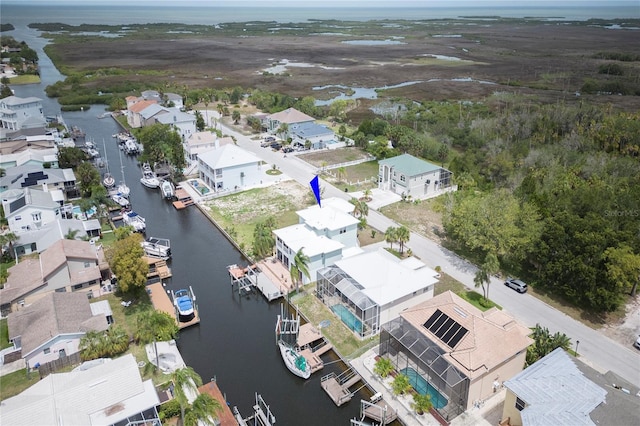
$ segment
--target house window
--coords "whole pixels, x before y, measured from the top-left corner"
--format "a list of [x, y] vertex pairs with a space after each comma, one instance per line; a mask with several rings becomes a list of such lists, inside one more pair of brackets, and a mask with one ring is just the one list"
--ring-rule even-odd
[[32, 220], [35, 222], [41, 221], [41, 212], [36, 212], [32, 213]]
[[347, 229], [346, 228], [342, 228], [341, 230], [340, 228], [339, 234], [343, 234], [347, 232]]
[[406, 180], [405, 175], [401, 175], [400, 177], [400, 181], [405, 182]]
[[21, 220], [21, 216], [17, 215], [19, 216], [15, 216], [15, 221], [20, 221]]
[[72, 289], [75, 291], [76, 290], [82, 289], [84, 284], [78, 284], [73, 286], [72, 285]]
[[90, 262], [84, 262], [84, 268], [88, 268], [92, 265], [91, 264]]
[[26, 300], [22, 299], [18, 301], [18, 305], [22, 307], [24, 307], [25, 303], [25, 301]]
[[55, 289], [55, 292], [61, 292], [59, 293], [66, 292], [66, 287], [63, 287]]
[[44, 348], [43, 353], [45, 354], [49, 354], [50, 352], [50, 348]]
[[522, 411], [525, 407], [526, 405], [527, 404], [518, 397], [516, 397], [516, 399], [515, 408], [519, 410], [517, 411]]

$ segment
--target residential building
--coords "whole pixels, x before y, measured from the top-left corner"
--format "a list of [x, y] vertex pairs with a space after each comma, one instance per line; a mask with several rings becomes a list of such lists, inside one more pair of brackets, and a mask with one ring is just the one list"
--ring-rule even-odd
[[[293, 108], [290, 108], [267, 116], [265, 122], [265, 126], [270, 134], [277, 134], [282, 125], [285, 124], [289, 127], [295, 124], [308, 123], [313, 123], [315, 119]], [[285, 138], [289, 136], [286, 134]]]
[[24, 232], [17, 234], [18, 239], [13, 245], [14, 255], [17, 257], [34, 253], [41, 253], [61, 239], [72, 237], [79, 240], [96, 239], [101, 237], [101, 226], [98, 219], [94, 219], [82, 220], [70, 218], [65, 218], [64, 212], [62, 216], [63, 217], [41, 226], [41, 228]]
[[166, 106], [170, 108], [174, 108], [178, 110], [182, 110], [184, 108], [184, 104], [182, 96], [178, 94], [174, 93], [165, 93], [164, 95], [164, 99], [163, 99]]
[[157, 91], [153, 90], [148, 90], [141, 92], [141, 98], [144, 100], [150, 100], [160, 104], [163, 101], [161, 93]]
[[70, 197], [78, 197], [78, 191], [75, 174], [71, 168], [67, 169], [51, 168], [44, 169], [41, 165], [25, 165], [14, 167], [7, 169], [4, 176], [0, 178], [0, 193], [13, 189], [29, 188], [38, 189], [53, 194], [53, 200], [57, 202], [62, 201], [68, 201]]
[[43, 112], [42, 99], [34, 97], [22, 98], [15, 96], [10, 96], [0, 100], [0, 127], [5, 129], [14, 130], [18, 130], [26, 128], [43, 127], [47, 124]]
[[228, 144], [215, 149], [204, 152], [198, 155], [198, 167], [199, 177], [211, 188], [216, 192], [231, 191], [261, 185], [263, 176], [265, 172], [262, 160], [252, 153], [241, 148], [233, 144]]
[[401, 259], [384, 249], [380, 248], [375, 251], [366, 252], [338, 260], [332, 265], [317, 271], [317, 281], [316, 290], [318, 298], [325, 304], [355, 333], [361, 338], [370, 337], [379, 334], [381, 325], [393, 320], [404, 310], [433, 297], [434, 286], [438, 281], [438, 273], [414, 257]]
[[36, 368], [40, 365], [77, 353], [79, 349], [80, 339], [89, 331], [105, 331], [109, 325], [107, 317], [102, 309], [97, 309], [98, 314], [94, 315], [90, 306], [89, 300], [84, 293], [66, 293], [50, 292], [30, 305], [18, 311], [10, 313], [7, 318], [9, 334], [9, 340], [13, 343], [15, 350], [21, 350], [21, 355], [29, 368]]
[[359, 220], [351, 214], [354, 209], [354, 205], [343, 199], [334, 197], [321, 200], [322, 206], [314, 205], [296, 212], [299, 219], [299, 223], [304, 225], [318, 236], [325, 236], [330, 239], [342, 243], [346, 249], [359, 247], [357, 235]]
[[194, 115], [182, 112], [174, 109], [167, 114], [162, 114], [155, 117], [156, 122], [159, 123], [168, 125], [176, 131], [180, 136], [183, 143], [193, 134], [196, 132], [196, 119]]
[[379, 170], [378, 187], [383, 190], [391, 191], [402, 196], [415, 199], [425, 199], [439, 195], [446, 192], [454, 191], [458, 188], [452, 182], [452, 172], [444, 168], [415, 157], [409, 154], [404, 154], [379, 161]]
[[172, 112], [168, 109], [158, 104], [151, 104], [141, 111], [140, 110], [140, 114], [141, 126], [143, 127], [152, 125], [156, 123], [156, 119], [159, 115], [166, 114]]
[[[339, 145], [335, 133], [330, 129], [323, 125], [318, 124], [314, 122], [304, 122], [289, 125], [288, 135], [292, 138], [292, 144], [310, 148], [311, 149], [322, 149]], [[345, 146], [344, 142], [339, 144]]]
[[562, 348], [558, 348], [504, 383], [506, 394], [503, 409], [502, 423], [514, 426], [526, 426], [546, 424], [594, 425], [611, 423], [628, 425], [640, 423], [640, 402], [637, 397], [638, 387], [611, 372], [601, 373], [588, 366], [579, 359], [569, 355]]
[[38, 258], [24, 258], [17, 264], [8, 269], [9, 276], [4, 286], [0, 291], [0, 305], [3, 315], [20, 310], [50, 292], [83, 292], [86, 298], [93, 297], [93, 291], [99, 289], [101, 281], [110, 277], [110, 270], [101, 246], [88, 241], [61, 239], [56, 242], [43, 251]]
[[154, 100], [136, 100], [139, 98], [127, 97], [127, 122], [130, 127], [135, 128], [139, 128], [143, 126], [144, 122], [142, 117], [141, 112], [149, 106], [158, 103]]
[[429, 394], [436, 410], [448, 421], [474, 406], [477, 401], [484, 400], [497, 391], [501, 382], [509, 380], [521, 371], [525, 365], [526, 349], [534, 341], [528, 336], [531, 331], [508, 314], [494, 307], [486, 311], [481, 311], [452, 292], [448, 291], [400, 312], [399, 317], [383, 325], [380, 335], [379, 355], [390, 359], [398, 372], [407, 375], [413, 387], [420, 393]]
[[53, 168], [58, 168], [58, 148], [56, 147], [43, 148], [30, 146], [24, 149], [21, 149], [29, 144], [25, 142], [17, 151], [9, 153], [4, 153], [3, 148], [4, 142], [0, 144], [0, 167], [6, 170], [16, 167], [25, 165], [30, 166], [38, 166], [43, 169], [45, 164], [49, 164]]
[[216, 148], [235, 143], [231, 137], [226, 137], [218, 138], [215, 133], [208, 131], [194, 132], [185, 142], [185, 156], [190, 163], [198, 161], [198, 155]]
[[59, 201], [56, 198], [56, 193], [26, 187], [22, 189], [13, 189], [1, 192], [2, 204], [10, 231], [17, 234], [31, 230], [37, 229], [61, 217], [61, 213], [62, 195], [58, 194]]
[[3, 424], [31, 426], [51, 425], [122, 426], [138, 424], [161, 424], [156, 408], [161, 403], [151, 380], [143, 381], [135, 358], [131, 353], [113, 360], [109, 360], [86, 369], [75, 370], [70, 372], [50, 374], [18, 395], [1, 401], [0, 414]]

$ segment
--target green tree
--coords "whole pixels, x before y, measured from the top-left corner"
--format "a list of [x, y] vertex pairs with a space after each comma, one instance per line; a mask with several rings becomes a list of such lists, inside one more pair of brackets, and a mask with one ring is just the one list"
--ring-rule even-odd
[[75, 170], [81, 164], [87, 160], [87, 157], [85, 152], [79, 148], [75, 147], [59, 147], [58, 150], [58, 163], [60, 168], [72, 168]]
[[343, 165], [336, 170], [336, 177], [339, 182], [343, 182], [346, 180], [347, 176], [347, 172], [345, 167]]
[[99, 172], [95, 169], [91, 163], [87, 162], [83, 162], [77, 166], [75, 173], [77, 182], [81, 193], [83, 197], [90, 198], [95, 187], [100, 187], [101, 185], [100, 176]]
[[236, 110], [234, 110], [232, 114], [232, 118], [233, 120], [235, 125], [237, 125], [239, 122], [241, 118], [241, 114], [240, 111]]
[[307, 277], [307, 279], [310, 279], [309, 267], [310, 259], [303, 251], [304, 247], [301, 247], [296, 253], [292, 262], [290, 266], [290, 275], [292, 282], [296, 284], [296, 289], [298, 289], [299, 283], [303, 276]]
[[289, 127], [287, 123], [281, 123], [281, 124], [277, 130], [277, 133], [280, 137], [280, 139], [285, 140], [286, 140], [288, 132], [289, 132]]
[[551, 335], [548, 329], [537, 324], [535, 325], [530, 336], [535, 342], [527, 348], [526, 361], [527, 365], [531, 365], [540, 359], [559, 347], [566, 351], [570, 348], [571, 340], [564, 333], [556, 332], [555, 334]]
[[430, 411], [433, 406], [430, 395], [429, 394], [413, 393], [413, 401], [410, 406], [415, 410], [418, 415], [422, 415], [423, 414]]
[[137, 316], [136, 320], [137, 325], [134, 337], [139, 343], [144, 344], [153, 343], [156, 363], [158, 359], [157, 341], [170, 341], [176, 337], [179, 329], [174, 318], [165, 312], [150, 309]]
[[185, 411], [189, 404], [190, 397], [197, 395], [198, 387], [202, 385], [202, 378], [190, 367], [187, 367], [178, 369], [171, 373], [171, 379], [174, 385], [174, 392], [175, 398], [181, 406], [181, 414], [182, 424], [185, 425]]
[[77, 229], [69, 229], [69, 230], [64, 236], [65, 239], [71, 240], [75, 240], [77, 235], [79, 232], [79, 230]]
[[266, 221], [259, 222], [255, 225], [253, 237], [253, 251], [255, 256], [261, 259], [270, 256], [273, 252], [275, 241], [273, 234], [273, 230], [275, 226], [275, 220], [272, 216], [265, 220]]
[[376, 362], [374, 366], [374, 372], [379, 375], [383, 378], [386, 378], [394, 369], [393, 364], [390, 359], [384, 357], [380, 357]]
[[368, 204], [363, 200], [360, 200], [356, 198], [352, 198], [348, 201], [354, 205], [353, 214], [356, 218], [359, 218], [368, 216], [369, 208]]
[[186, 165], [181, 136], [171, 126], [163, 124], [155, 124], [150, 126], [146, 126], [141, 129], [138, 134], [138, 139], [143, 146], [143, 152], [142, 157], [151, 164], [156, 163], [166, 163], [170, 164], [176, 174], [180, 174]]
[[389, 243], [390, 245], [390, 249], [393, 249], [393, 243], [397, 241], [397, 228], [392, 226], [391, 226], [386, 229], [385, 234], [385, 242]]
[[497, 273], [500, 267], [499, 262], [497, 257], [494, 253], [490, 252], [486, 255], [484, 262], [478, 269], [474, 277], [474, 283], [476, 288], [482, 287], [483, 292], [483, 296], [486, 302], [489, 300], [489, 291], [491, 276]]
[[394, 379], [392, 383], [392, 390], [395, 395], [402, 395], [410, 391], [412, 387], [409, 379], [407, 375], [403, 374], [398, 374]]
[[13, 244], [19, 240], [19, 237], [15, 233], [11, 232], [6, 232], [8, 233], [0, 234], [0, 244], [1, 250], [4, 255], [5, 251], [5, 246], [7, 247], [6, 251], [8, 252], [10, 257], [14, 258], [15, 254], [14, 247], [13, 249]]
[[142, 259], [144, 252], [140, 243], [142, 242], [142, 236], [136, 233], [131, 235], [124, 239], [115, 241], [111, 247], [106, 251], [107, 259], [112, 270], [118, 278], [118, 284], [122, 292], [127, 293], [134, 293], [138, 291], [143, 291], [147, 280], [147, 275], [149, 268], [149, 264]]
[[186, 411], [184, 422], [184, 426], [190, 426], [209, 425], [214, 426], [219, 423], [214, 422], [223, 410], [223, 405], [216, 399], [207, 393], [200, 393]]
[[640, 255], [634, 253], [632, 248], [626, 244], [622, 244], [617, 247], [610, 247], [604, 252], [603, 256], [606, 267], [606, 275], [610, 282], [617, 284], [622, 289], [620, 290], [629, 292], [632, 297], [635, 297], [640, 277]]
[[134, 233], [134, 228], [129, 225], [125, 225], [127, 226], [122, 226], [115, 229], [114, 233], [116, 240], [122, 240], [128, 237]]
[[408, 228], [403, 225], [396, 229], [396, 239], [398, 242], [400, 246], [400, 252], [403, 253], [405, 244], [409, 241], [410, 237], [410, 232]]
[[200, 111], [196, 110], [195, 112], [196, 122], [196, 127], [197, 131], [202, 131], [204, 130], [206, 125], [205, 122], [205, 121]]

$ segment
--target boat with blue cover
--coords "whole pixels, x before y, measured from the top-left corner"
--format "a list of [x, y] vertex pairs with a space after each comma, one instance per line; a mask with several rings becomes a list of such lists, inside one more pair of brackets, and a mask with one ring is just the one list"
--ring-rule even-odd
[[191, 287], [188, 289], [182, 289], [172, 292], [174, 307], [175, 305], [178, 321], [181, 322], [188, 322], [192, 320], [195, 316], [195, 296]]

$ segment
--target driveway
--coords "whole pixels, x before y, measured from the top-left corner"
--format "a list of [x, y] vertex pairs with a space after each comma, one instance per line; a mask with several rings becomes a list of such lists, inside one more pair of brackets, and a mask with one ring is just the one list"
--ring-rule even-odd
[[[623, 346], [597, 331], [590, 328], [528, 294], [520, 294], [504, 286], [503, 282], [493, 278], [490, 287], [490, 298], [528, 327], [532, 327], [538, 324], [548, 328], [552, 334], [558, 331], [567, 335], [572, 340], [574, 347], [579, 340], [578, 350], [581, 360], [601, 372], [611, 370], [635, 385], [640, 387], [640, 353], [631, 347], [631, 341], [628, 347]], [[408, 245], [415, 255], [430, 267], [440, 266], [442, 270], [469, 288], [474, 289], [474, 275], [477, 269], [474, 265], [419, 234], [411, 233]], [[276, 165], [287, 175], [304, 185], [308, 185], [311, 179], [315, 176], [316, 168], [291, 155], [284, 157], [283, 153], [261, 148], [258, 141], [254, 141], [232, 129], [222, 126], [223, 132], [236, 138], [238, 146], [256, 154], [267, 162]], [[390, 226], [400, 226], [371, 208], [367, 220], [369, 225], [383, 232]], [[321, 186], [324, 190], [324, 198], [335, 197], [349, 199], [354, 195], [342, 191], [321, 179]]]

